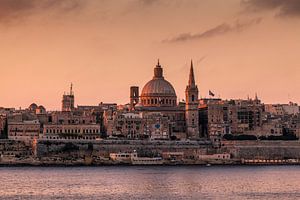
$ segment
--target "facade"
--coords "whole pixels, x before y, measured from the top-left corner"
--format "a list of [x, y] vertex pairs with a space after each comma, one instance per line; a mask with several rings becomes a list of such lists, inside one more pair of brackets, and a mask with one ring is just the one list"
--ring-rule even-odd
[[270, 114], [279, 116], [282, 115], [295, 115], [299, 113], [299, 106], [295, 103], [290, 102], [289, 104], [266, 104], [265, 107], [265, 111]]
[[200, 131], [202, 136], [206, 136], [214, 141], [220, 141], [220, 140], [224, 134], [257, 134], [259, 129], [261, 130], [263, 123], [262, 119], [263, 111], [263, 106], [258, 99], [252, 100], [251, 99], [245, 100], [232, 100], [210, 99], [200, 99], [199, 113], [200, 117], [199, 121], [200, 127]]
[[4, 138], [5, 136], [5, 131], [4, 133], [5, 130], [7, 119], [5, 115], [0, 114], [0, 138]]
[[8, 125], [8, 139], [16, 140], [29, 141], [40, 138], [39, 137], [39, 134], [41, 130], [40, 124], [38, 120], [34, 120], [30, 121], [14, 122], [9, 122]]
[[263, 105], [257, 98], [253, 100], [252, 99], [244, 100], [236, 100], [230, 101], [228, 102], [229, 106], [229, 117], [231, 128], [231, 132], [236, 134], [240, 134], [248, 132], [255, 131], [256, 128], [262, 126], [262, 115], [264, 106]]
[[114, 136], [121, 137], [129, 139], [169, 139], [170, 135], [170, 120], [165, 116], [160, 113], [146, 113], [130, 112], [126, 112], [118, 111], [120, 112], [115, 112], [113, 117], [108, 123], [107, 132], [108, 136]]
[[101, 127], [100, 123], [97, 123], [97, 115], [87, 110], [81, 111], [83, 110], [77, 110], [70, 112], [52, 112], [47, 123], [43, 124], [43, 129], [41, 137], [45, 139], [95, 139], [100, 138], [101, 134]]
[[98, 124], [45, 124], [43, 128], [43, 132], [41, 138], [48, 139], [87, 139], [94, 140], [100, 138], [100, 125]]
[[53, 112], [49, 115], [49, 119], [48, 123], [57, 124], [91, 124], [96, 123], [96, 116], [91, 113], [92, 112], [84, 111], [78, 111], [68, 112], [64, 112], [56, 111], [58, 112]]
[[107, 135], [110, 136], [114, 136], [128, 138], [140, 138], [143, 136], [142, 129], [142, 117], [137, 113], [132, 112], [128, 112], [116, 111], [115, 113], [114, 111], [112, 118], [107, 120]]

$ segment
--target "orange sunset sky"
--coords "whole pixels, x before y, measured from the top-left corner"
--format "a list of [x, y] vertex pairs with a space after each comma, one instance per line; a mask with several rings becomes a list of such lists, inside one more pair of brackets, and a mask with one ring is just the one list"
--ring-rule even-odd
[[164, 70], [164, 77], [172, 83], [177, 93], [178, 98], [183, 99], [188, 77], [190, 60], [193, 59], [196, 79], [201, 97], [207, 97], [209, 89], [224, 99], [254, 97], [255, 93], [266, 103], [287, 103], [291, 101], [299, 103], [300, 93], [300, 1], [290, 0], [188, 0], [184, 1], [176, 0], [0, 0], [0, 67], [1, 71], [0, 98], [0, 107], [27, 107], [33, 102], [44, 105], [48, 110], [60, 110], [62, 94], [69, 89], [70, 83], [74, 83], [75, 105], [96, 105], [101, 102], [115, 102], [121, 104], [129, 102], [129, 86], [136, 85], [141, 88], [153, 75], [153, 68], [159, 58]]

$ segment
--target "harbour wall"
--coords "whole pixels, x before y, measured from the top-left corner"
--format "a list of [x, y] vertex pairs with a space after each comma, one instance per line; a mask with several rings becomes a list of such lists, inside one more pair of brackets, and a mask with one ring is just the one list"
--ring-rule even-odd
[[192, 159], [196, 157], [200, 154], [214, 153], [215, 151], [209, 141], [193, 141], [189, 142], [171, 141], [152, 141], [130, 140], [113, 140], [115, 141], [107, 140], [93, 141], [63, 140], [55, 140], [51, 141], [47, 140], [39, 140], [33, 148], [35, 153], [36, 157], [41, 157], [68, 154], [78, 155], [79, 156], [91, 154], [102, 157], [108, 158], [110, 153], [127, 152], [131, 152], [136, 151], [139, 156], [156, 156], [160, 155], [164, 152], [183, 152], [185, 157]]
[[115, 164], [109, 158], [109, 153], [130, 152], [136, 151], [140, 157], [153, 157], [160, 156], [165, 153], [172, 152], [181, 152], [183, 156], [180, 160], [182, 164], [198, 164], [213, 163], [215, 162], [199, 159], [200, 155], [206, 155], [228, 153], [231, 155], [231, 160], [222, 161], [216, 163], [223, 164], [240, 164], [242, 160], [280, 160], [297, 159], [300, 165], [300, 141], [223, 141], [220, 148], [214, 148], [210, 141], [161, 141], [127, 140], [38, 140], [32, 143], [24, 143], [20, 141], [6, 140], [0, 140], [0, 165], [28, 164], [31, 165], [70, 165], [93, 164], [97, 165], [108, 164]]
[[267, 160], [274, 159], [300, 159], [300, 141], [222, 141], [222, 147], [223, 151], [230, 153], [234, 158], [239, 159], [269, 159]]

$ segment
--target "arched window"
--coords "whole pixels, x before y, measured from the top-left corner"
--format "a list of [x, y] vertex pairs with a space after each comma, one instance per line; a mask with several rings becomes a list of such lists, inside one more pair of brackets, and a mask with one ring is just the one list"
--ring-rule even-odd
[[192, 96], [192, 102], [196, 101], [195, 100], [195, 96], [193, 94]]
[[151, 104], [154, 104], [154, 100], [152, 98], [151, 100]]
[[155, 99], [155, 103], [156, 105], [158, 101], [156, 100], [158, 99]]

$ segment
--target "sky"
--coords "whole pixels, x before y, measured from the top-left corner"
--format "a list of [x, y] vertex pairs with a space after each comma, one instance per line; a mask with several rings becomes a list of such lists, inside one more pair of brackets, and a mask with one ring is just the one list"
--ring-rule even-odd
[[202, 97], [207, 97], [210, 90], [223, 99], [255, 97], [255, 92], [264, 103], [286, 103], [292, 101], [300, 104], [300, 1], [294, 0], [149, 0], [0, 0], [0, 107], [27, 107], [34, 102], [45, 107], [49, 110], [60, 110], [63, 93], [69, 91], [70, 84], [73, 83], [76, 105], [96, 105], [102, 102], [124, 104], [129, 102], [129, 88], [134, 85], [142, 88], [153, 76], [153, 70], [159, 58], [164, 71], [164, 76], [174, 86], [178, 99], [184, 99], [184, 91], [188, 81], [189, 66], [192, 58], [194, 65], [195, 78]]

